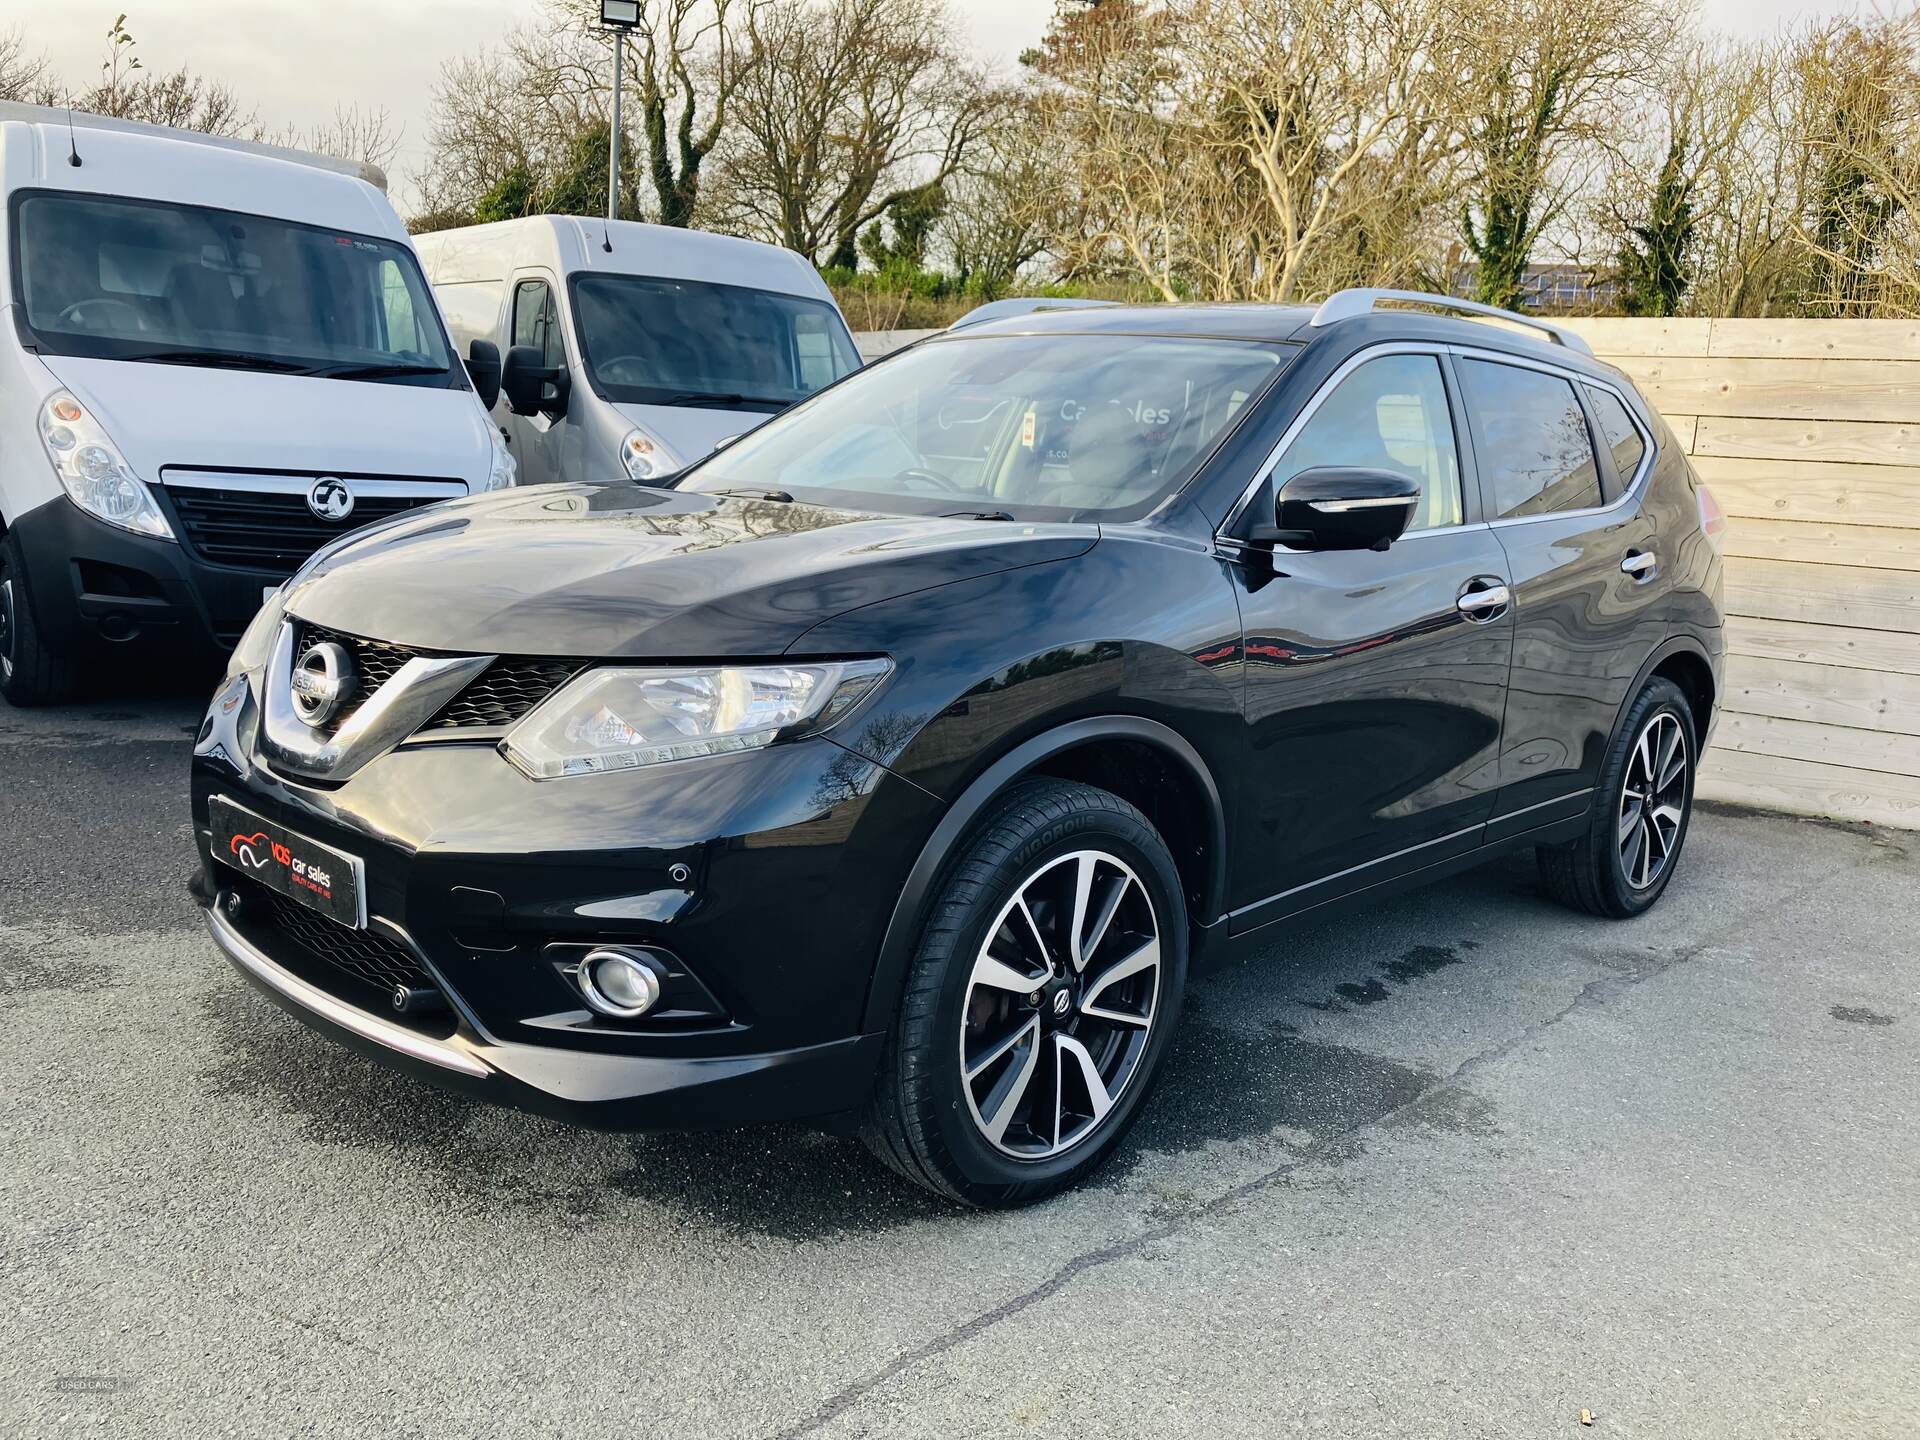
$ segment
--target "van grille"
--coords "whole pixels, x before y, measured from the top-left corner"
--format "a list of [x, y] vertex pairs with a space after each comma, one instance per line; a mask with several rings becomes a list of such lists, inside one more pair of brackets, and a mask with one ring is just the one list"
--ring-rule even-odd
[[307, 494], [319, 476], [231, 476], [223, 486], [220, 472], [162, 472], [162, 489], [178, 521], [183, 543], [196, 555], [209, 563], [246, 569], [285, 578], [325, 544], [353, 530], [464, 493], [464, 484], [444, 481], [418, 481], [418, 494], [392, 482], [378, 482], [379, 494], [357, 492], [352, 513], [341, 522], [322, 520], [309, 508]]

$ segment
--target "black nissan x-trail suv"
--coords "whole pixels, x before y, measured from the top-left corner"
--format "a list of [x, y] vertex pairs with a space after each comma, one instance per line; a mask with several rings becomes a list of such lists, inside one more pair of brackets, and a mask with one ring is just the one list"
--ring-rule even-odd
[[472, 1094], [602, 1127], [655, 1129], [799, 1118], [854, 1131], [910, 1179], [979, 1206], [1030, 1202], [1086, 1175], [1147, 1103], [1195, 963], [1243, 940], [1266, 945], [1289, 918], [1534, 847], [1547, 891], [1589, 912], [1627, 918], [1654, 904], [1675, 872], [1722, 674], [1720, 515], [1661, 417], [1575, 337], [1523, 317], [1456, 319], [1457, 301], [1346, 291], [1319, 307], [1104, 308], [1022, 316], [925, 341], [826, 390], [658, 489], [629, 483], [528, 488], [448, 503], [364, 530], [321, 553], [281, 589], [244, 638], [197, 740], [193, 800], [212, 935], [237, 967], [279, 1003], [335, 1038]]

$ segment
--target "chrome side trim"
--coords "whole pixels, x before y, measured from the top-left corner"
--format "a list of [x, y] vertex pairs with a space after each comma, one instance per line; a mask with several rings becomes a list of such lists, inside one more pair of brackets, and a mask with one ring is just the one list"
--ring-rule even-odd
[[1496, 815], [1488, 822], [1489, 826], [1500, 825], [1533, 813], [1539, 810], [1568, 803], [1592, 795], [1594, 791], [1593, 787], [1585, 787], [1504, 814]]
[[208, 926], [213, 939], [236, 968], [293, 1003], [358, 1036], [418, 1060], [476, 1078], [487, 1078], [495, 1072], [463, 1049], [436, 1040], [342, 1002], [279, 966], [239, 933], [216, 908], [208, 911]]
[[283, 622], [265, 672], [260, 748], [270, 763], [306, 777], [342, 781], [413, 734], [492, 662], [493, 656], [413, 657], [330, 737], [306, 724], [296, 711], [292, 688], [295, 623], [291, 617]]
[[1484, 831], [1488, 822], [1483, 821], [1450, 833], [1402, 849], [1295, 886], [1229, 912], [1228, 919], [1236, 919], [1272, 904], [1315, 889], [1328, 883], [1361, 873], [1387, 863]]
[[[245, 491], [245, 492], [305, 496], [323, 475], [270, 474], [206, 471], [163, 467], [160, 473], [161, 485], [183, 489]], [[340, 476], [358, 498], [439, 499], [457, 498], [470, 493], [467, 484], [459, 480], [436, 478], [368, 478]]]

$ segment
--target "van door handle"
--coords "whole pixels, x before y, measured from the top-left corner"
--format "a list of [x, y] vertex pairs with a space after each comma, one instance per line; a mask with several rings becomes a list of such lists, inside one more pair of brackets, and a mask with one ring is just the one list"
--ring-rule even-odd
[[1621, 563], [1620, 570], [1641, 583], [1653, 578], [1658, 573], [1658, 557], [1650, 551], [1633, 550], [1628, 553]]
[[1506, 612], [1512, 602], [1511, 591], [1507, 584], [1496, 577], [1477, 577], [1466, 584], [1456, 602], [1457, 608], [1469, 621], [1481, 623], [1493, 620]]

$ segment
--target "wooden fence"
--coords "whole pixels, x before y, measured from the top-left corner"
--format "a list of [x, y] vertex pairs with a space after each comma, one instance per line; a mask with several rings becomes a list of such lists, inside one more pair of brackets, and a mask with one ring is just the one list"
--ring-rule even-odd
[[[1730, 519], [1727, 543], [1728, 672], [1714, 748], [1702, 763], [1702, 796], [1789, 812], [1920, 829], [1920, 323], [1885, 321], [1595, 319], [1573, 322], [1599, 355], [1627, 372], [1669, 422]], [[914, 331], [859, 338], [871, 357], [920, 337]]]
[[1920, 324], [1898, 321], [1596, 319], [1575, 323], [1598, 354], [1628, 373], [1669, 422], [1729, 518], [1726, 573], [1729, 661], [1715, 746], [1701, 766], [1702, 796], [1793, 812], [1920, 829]]

